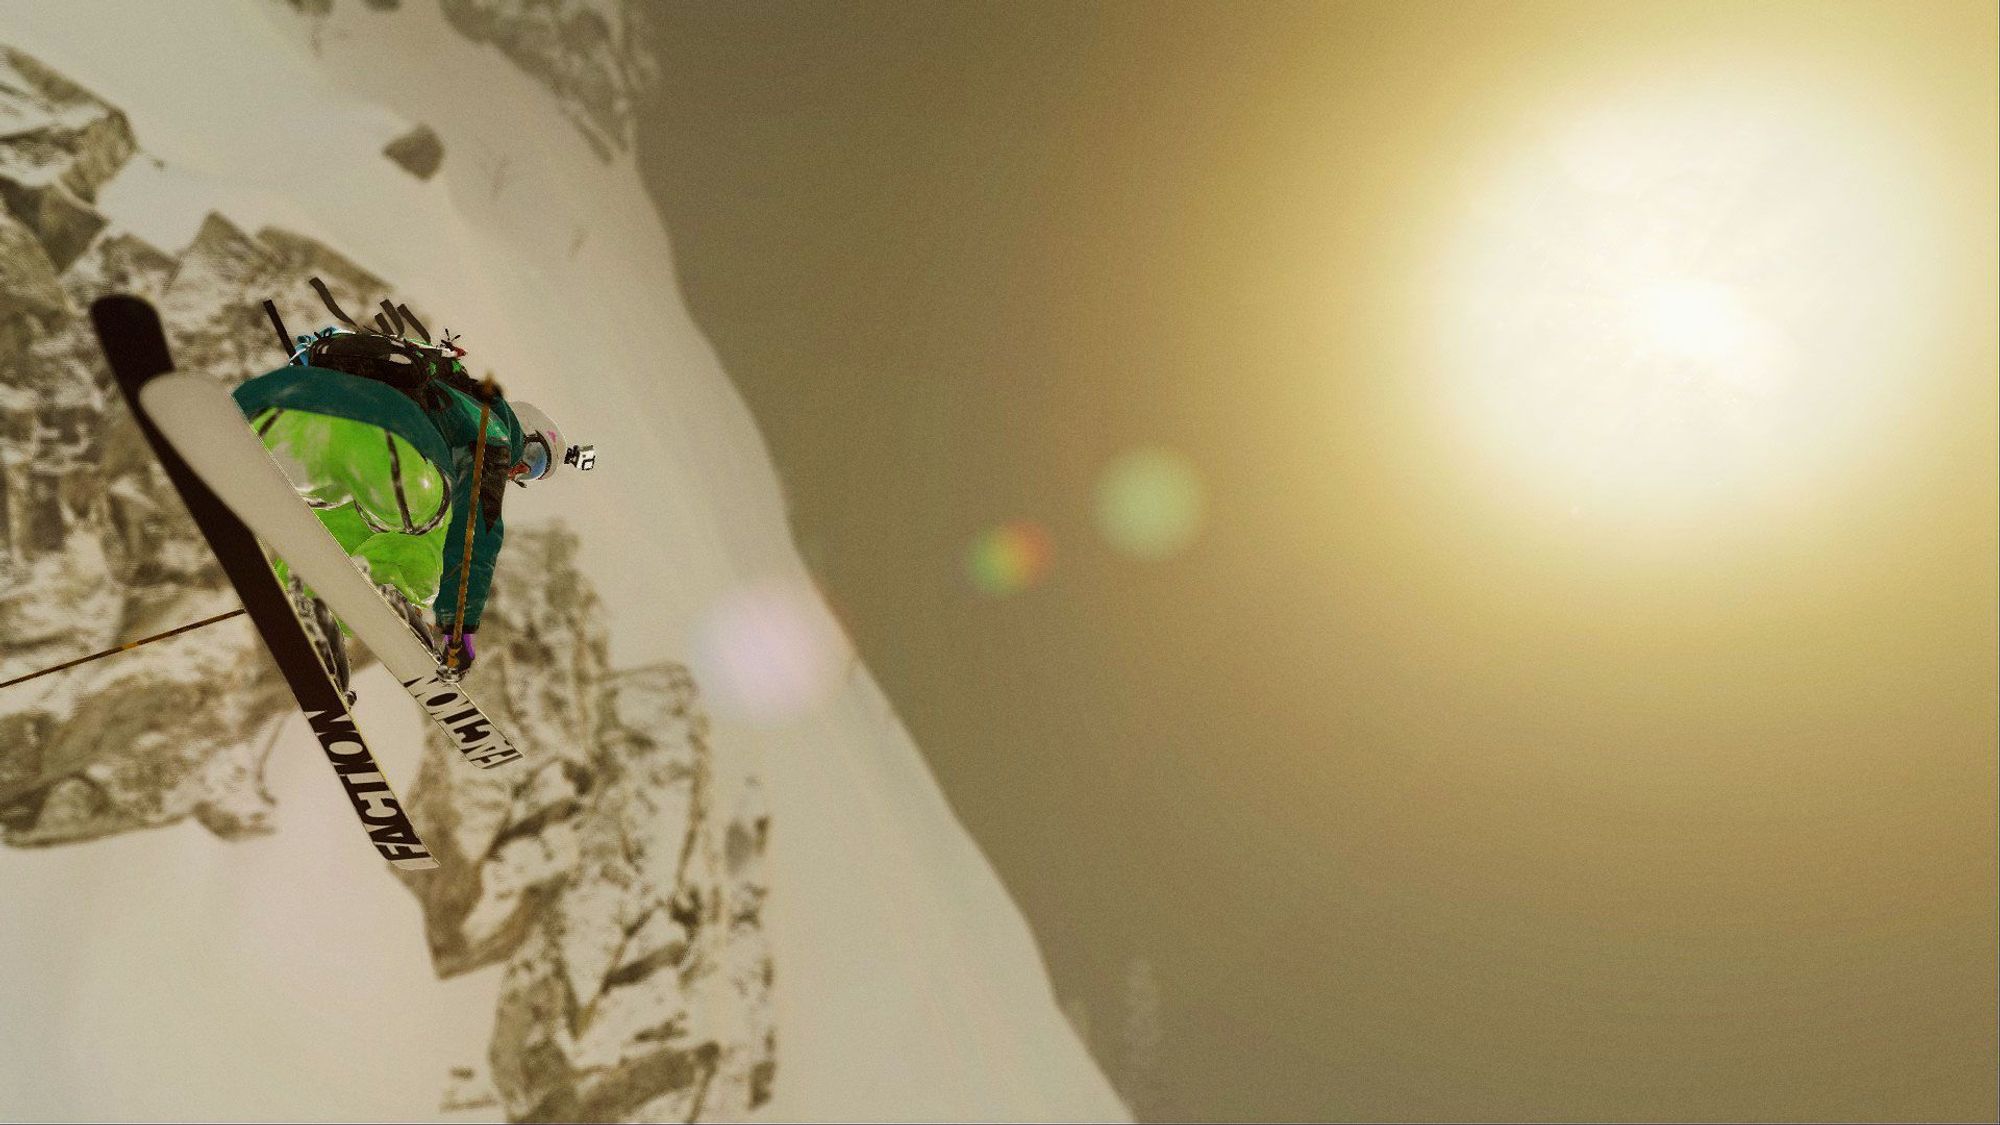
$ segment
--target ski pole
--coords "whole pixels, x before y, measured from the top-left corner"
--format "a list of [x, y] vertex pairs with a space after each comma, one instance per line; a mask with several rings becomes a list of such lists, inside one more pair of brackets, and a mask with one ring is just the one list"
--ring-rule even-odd
[[0, 690], [47, 675], [116, 654], [242, 615], [247, 611], [241, 608], [230, 611], [92, 654], [78, 658], [41, 670], [0, 682]]
[[264, 300], [262, 306], [277, 336], [281, 350], [286, 356], [289, 364], [296, 351], [296, 346], [288, 334], [278, 309], [273, 300]]
[[489, 375], [481, 384], [481, 410], [475, 446], [475, 456], [470, 491], [456, 609], [453, 620], [452, 642], [446, 651], [456, 672], [456, 653], [464, 635], [463, 618], [469, 589], [469, 570], [474, 544], [474, 528], [480, 513], [481, 485], [492, 399], [499, 394], [497, 385]]

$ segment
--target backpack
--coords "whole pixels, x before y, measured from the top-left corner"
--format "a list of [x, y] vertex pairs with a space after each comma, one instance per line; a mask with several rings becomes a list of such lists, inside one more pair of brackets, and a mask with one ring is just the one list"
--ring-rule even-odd
[[373, 327], [355, 322], [338, 304], [323, 281], [317, 275], [308, 280], [330, 313], [347, 328], [331, 327], [295, 340], [288, 334], [273, 300], [262, 304], [291, 363], [338, 371], [384, 383], [404, 394], [427, 410], [440, 409], [443, 397], [436, 384], [451, 386], [477, 399], [483, 396], [483, 388], [466, 373], [458, 358], [465, 353], [449, 338], [434, 344], [424, 324], [404, 305], [383, 301]]

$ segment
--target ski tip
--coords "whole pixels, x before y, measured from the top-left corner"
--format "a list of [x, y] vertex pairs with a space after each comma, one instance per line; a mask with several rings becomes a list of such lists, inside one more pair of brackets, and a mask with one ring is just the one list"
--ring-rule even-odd
[[135, 296], [116, 294], [97, 299], [90, 307], [90, 315], [101, 345], [115, 375], [122, 384], [130, 385], [172, 370], [173, 364], [158, 314], [148, 302]]
[[424, 870], [433, 869], [438, 866], [437, 861], [428, 855], [420, 857], [409, 857], [390, 860], [391, 865], [402, 870]]

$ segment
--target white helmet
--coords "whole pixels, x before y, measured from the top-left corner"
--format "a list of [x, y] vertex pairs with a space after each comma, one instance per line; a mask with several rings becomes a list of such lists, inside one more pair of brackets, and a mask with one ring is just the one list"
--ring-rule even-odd
[[513, 468], [509, 478], [524, 486], [527, 482], [548, 478], [562, 465], [576, 465], [581, 472], [594, 468], [595, 458], [594, 447], [568, 445], [556, 424], [545, 414], [530, 403], [515, 401], [510, 404], [523, 430], [525, 442], [522, 458]]

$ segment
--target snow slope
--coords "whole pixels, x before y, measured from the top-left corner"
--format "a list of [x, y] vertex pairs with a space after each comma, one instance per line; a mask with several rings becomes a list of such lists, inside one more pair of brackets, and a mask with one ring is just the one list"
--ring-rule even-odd
[[[790, 541], [777, 482], [757, 430], [678, 296], [668, 242], [626, 154], [603, 161], [546, 89], [496, 50], [466, 41], [427, 0], [387, 13], [339, 2], [323, 23], [258, 0], [136, 4], [114, 0], [0, 5], [0, 42], [23, 49], [126, 112], [143, 151], [99, 197], [104, 213], [163, 248], [185, 246], [211, 209], [248, 228], [267, 222], [311, 235], [385, 278], [437, 328], [459, 331], [514, 395], [532, 400], [600, 449], [600, 471], [509, 499], [509, 526], [560, 516], [584, 534], [579, 563], [609, 606], [611, 665], [685, 661], [716, 707], [710, 735], [723, 794], [761, 780], [772, 823], [768, 930], [775, 967], [777, 1083], [764, 1113], [779, 1119], [1110, 1119], [1125, 1113], [1059, 1012], [1025, 922], [947, 805], [906, 732], [814, 592]], [[389, 1118], [434, 1115], [446, 1070], [478, 1058], [491, 1020], [495, 973], [436, 980], [410, 896], [366, 855], [301, 724], [285, 728], [266, 779], [281, 808], [274, 837], [223, 844], [190, 825], [45, 851], [0, 853], [0, 1116]], [[364, 729], [404, 732], [382, 755], [399, 786], [414, 768], [420, 719], [363, 677]], [[421, 182], [381, 156], [383, 145], [421, 123], [437, 131], [447, 154], [438, 176]], [[280, 294], [301, 329], [310, 307], [299, 293]]]

